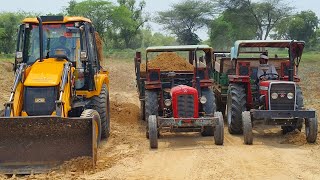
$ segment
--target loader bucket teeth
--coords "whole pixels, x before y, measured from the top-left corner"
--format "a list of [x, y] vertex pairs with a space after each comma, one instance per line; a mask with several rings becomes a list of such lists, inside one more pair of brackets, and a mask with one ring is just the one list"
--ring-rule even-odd
[[92, 158], [93, 165], [95, 166], [97, 150], [97, 142], [95, 134], [95, 129], [92, 118], [72, 118], [50, 117], [12, 117], [10, 118], [0, 118], [0, 173], [7, 174], [24, 174], [48, 172], [52, 168], [63, 163], [63, 162], [73, 158], [87, 156]]

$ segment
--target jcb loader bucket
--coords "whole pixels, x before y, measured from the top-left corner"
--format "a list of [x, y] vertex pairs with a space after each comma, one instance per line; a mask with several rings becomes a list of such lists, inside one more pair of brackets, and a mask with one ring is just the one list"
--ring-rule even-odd
[[66, 118], [45, 116], [43, 117], [20, 117], [0, 118], [0, 173], [5, 174], [19, 174], [42, 173], [47, 172], [52, 168], [63, 163], [65, 161], [77, 157], [87, 156], [93, 159], [93, 164], [95, 166], [97, 150], [97, 145], [96, 126], [92, 118]]

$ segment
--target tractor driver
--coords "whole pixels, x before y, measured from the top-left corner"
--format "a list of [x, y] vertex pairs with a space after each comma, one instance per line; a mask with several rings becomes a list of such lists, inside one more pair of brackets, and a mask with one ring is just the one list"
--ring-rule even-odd
[[268, 64], [268, 59], [269, 61], [268, 55], [266, 53], [262, 53], [260, 56], [260, 61], [259, 59], [260, 64], [258, 68], [257, 75], [258, 80], [264, 80], [262, 81], [273, 79], [278, 79], [278, 74], [273, 64]]

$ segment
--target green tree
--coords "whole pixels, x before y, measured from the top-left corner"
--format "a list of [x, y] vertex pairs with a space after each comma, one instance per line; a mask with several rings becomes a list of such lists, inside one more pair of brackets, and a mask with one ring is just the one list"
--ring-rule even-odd
[[137, 36], [141, 33], [141, 29], [148, 20], [147, 18], [143, 17], [143, 8], [144, 10], [146, 4], [145, 1], [142, 1], [137, 4], [136, 0], [118, 0], [119, 6], [115, 8], [114, 9], [111, 16], [112, 22], [112, 32], [110, 32], [110, 36], [113, 37], [115, 46], [118, 48], [137, 48], [137, 42], [134, 40], [137, 40]]
[[292, 10], [292, 7], [288, 6], [289, 5], [282, 3], [285, 1], [281, 0], [265, 0], [264, 2], [260, 3], [250, 3], [248, 0], [248, 8], [250, 13], [251, 13], [255, 20], [255, 24], [257, 25], [258, 29], [257, 34], [259, 39], [263, 40], [262, 39], [266, 40], [269, 36], [270, 32], [278, 25], [281, 20], [289, 16]]
[[268, 38], [270, 34], [274, 29], [280, 22], [291, 14], [293, 8], [286, 4], [284, 0], [262, 0], [258, 2], [253, 2], [250, 0], [219, 0], [220, 6], [225, 9], [231, 11], [235, 11], [241, 9], [238, 13], [239, 17], [243, 15], [243, 14], [250, 15], [250, 19], [248, 15], [247, 17], [251, 20], [250, 21], [246, 20], [244, 25], [248, 25], [248, 28], [252, 28], [252, 26], [255, 26], [256, 36], [257, 39], [264, 40]]
[[245, 7], [238, 7], [240, 8], [229, 9], [225, 10], [220, 16], [211, 23], [209, 33], [211, 44], [213, 47], [221, 49], [229, 49], [233, 45], [234, 41], [241, 39], [256, 39], [256, 31], [257, 27], [253, 22], [254, 20], [250, 13], [244, 11]]
[[156, 21], [164, 26], [164, 28], [177, 36], [177, 41], [181, 44], [199, 44], [200, 40], [196, 33], [197, 30], [206, 26], [210, 21], [214, 15], [214, 4], [207, 1], [197, 0], [186, 0], [182, 2], [173, 5], [170, 10], [159, 12]]
[[174, 37], [170, 36], [164, 35], [158, 32], [154, 33], [149, 29], [143, 29], [141, 35], [143, 37], [141, 37], [143, 44], [142, 42], [142, 47], [147, 48], [145, 47], [156, 46], [162, 46], [177, 45], [176, 39]]
[[4, 12], [0, 13], [0, 52], [2, 52], [6, 54], [13, 53], [15, 49], [15, 47], [17, 36], [17, 32], [18, 26], [23, 18], [24, 18], [24, 13], [15, 13], [7, 12]]
[[[317, 39], [317, 35], [316, 31], [318, 27], [318, 24], [319, 20], [316, 14], [312, 11], [303, 11], [299, 13], [289, 17], [281, 21], [281, 22], [276, 28], [276, 33], [275, 38], [280, 39], [289, 39], [302, 40], [306, 42], [307, 44], [312, 45], [317, 42], [316, 39]], [[312, 43], [309, 42], [314, 42]]]
[[112, 27], [111, 16], [112, 12], [115, 7], [114, 6], [111, 2], [103, 0], [87, 0], [80, 2], [79, 3], [74, 0], [71, 0], [65, 10], [65, 13], [70, 16], [82, 16], [90, 19], [92, 22], [96, 30], [100, 35], [104, 42], [107, 42], [106, 38], [107, 30]]

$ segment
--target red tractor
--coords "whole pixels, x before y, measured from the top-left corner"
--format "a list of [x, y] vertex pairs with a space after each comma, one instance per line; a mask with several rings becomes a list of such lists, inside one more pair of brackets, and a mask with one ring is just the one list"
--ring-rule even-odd
[[[137, 51], [135, 59], [135, 66], [139, 96], [141, 104], [141, 117], [147, 119], [147, 130], [146, 135], [149, 139], [151, 148], [158, 148], [158, 139], [161, 130], [166, 130], [172, 132], [194, 132], [199, 131], [204, 136], [214, 136], [215, 145], [222, 145], [224, 138], [224, 126], [222, 112], [216, 112], [215, 97], [211, 89], [213, 82], [209, 77], [209, 73], [212, 73], [211, 65], [212, 59], [212, 49], [208, 46], [198, 46], [190, 45], [188, 46], [173, 46], [151, 47], [147, 48], [146, 53], [146, 69], [140, 70], [141, 58], [141, 53]], [[189, 71], [167, 71], [150, 67], [148, 57], [158, 53], [164, 53], [167, 52], [177, 52], [181, 55], [186, 55], [192, 69]], [[204, 56], [197, 59], [197, 54], [202, 53]], [[172, 64], [175, 64], [176, 59], [172, 59]]]
[[[228, 81], [228, 87], [226, 97], [226, 111], [227, 115], [228, 129], [231, 134], [244, 134], [244, 144], [253, 144], [253, 137], [252, 128], [255, 123], [259, 121], [269, 125], [280, 125], [284, 134], [298, 129], [300, 132], [304, 121], [305, 123], [306, 142], [313, 143], [317, 140], [318, 124], [315, 110], [307, 110], [304, 108], [302, 92], [298, 84], [300, 80], [298, 76], [298, 69], [305, 43], [301, 41], [281, 40], [275, 41], [237, 41], [231, 51], [231, 57], [228, 65], [225, 64], [229, 69], [225, 71]], [[225, 88], [215, 85], [215, 91], [221, 92]], [[217, 98], [224, 100], [224, 94], [217, 94]], [[261, 58], [269, 59], [267, 64], [259, 64], [264, 61]], [[275, 67], [273, 71], [268, 69], [271, 65]], [[214, 72], [221, 77], [223, 72]], [[221, 88], [220, 91], [217, 87]]]

